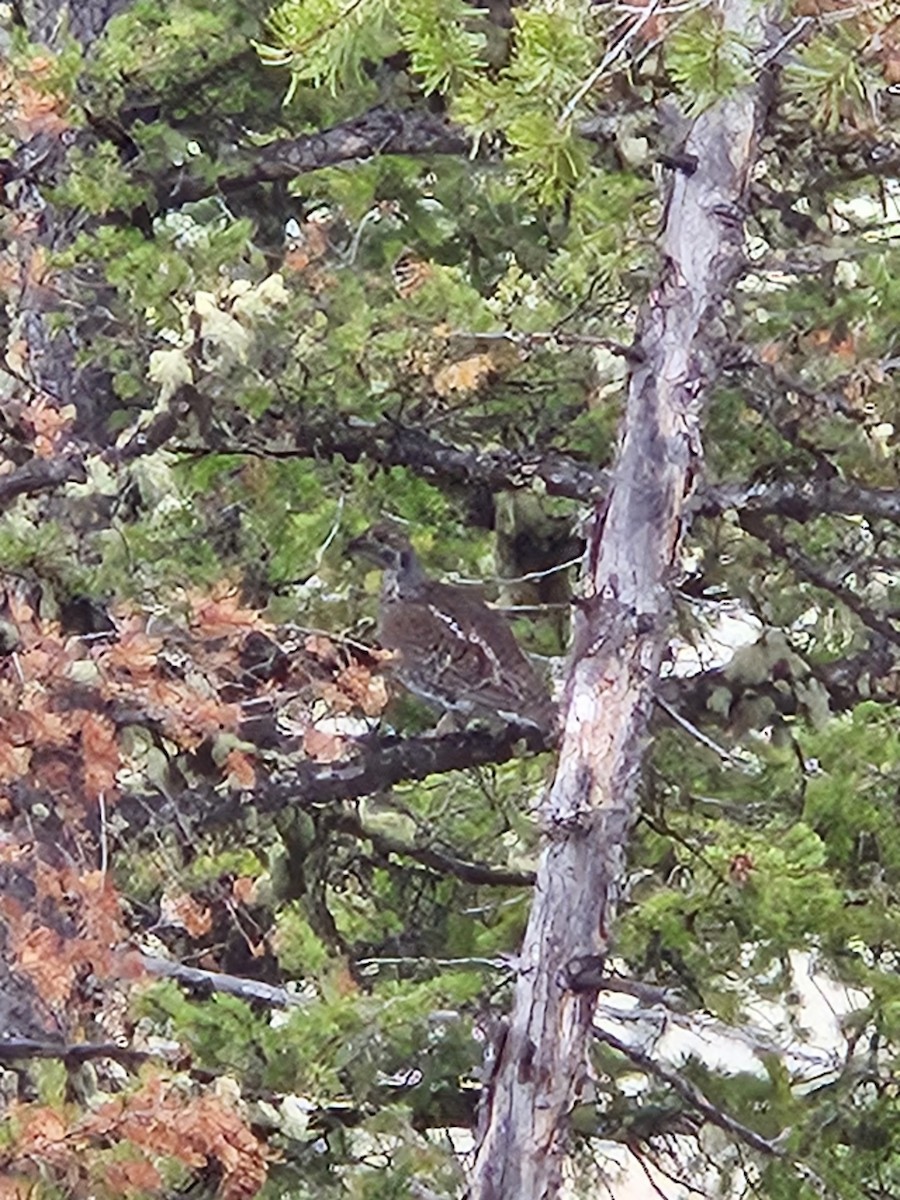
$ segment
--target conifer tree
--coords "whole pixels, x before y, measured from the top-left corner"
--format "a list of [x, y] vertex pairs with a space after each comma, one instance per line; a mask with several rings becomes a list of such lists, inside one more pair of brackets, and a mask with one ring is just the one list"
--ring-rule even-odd
[[[897, 394], [900, 24], [890, 5], [797, 0], [786, 6], [466, 0], [21, 0], [3, 12], [0, 283], [4, 297], [0, 495], [0, 981], [0, 1196], [447, 1197], [517, 1200], [606, 1193], [868, 1200], [900, 1188], [897, 788], [898, 571]], [[422, 678], [377, 642], [380, 575], [348, 552], [366, 528], [386, 519], [410, 541], [428, 579], [482, 592], [557, 690], [557, 727], [499, 718], [437, 725]]]

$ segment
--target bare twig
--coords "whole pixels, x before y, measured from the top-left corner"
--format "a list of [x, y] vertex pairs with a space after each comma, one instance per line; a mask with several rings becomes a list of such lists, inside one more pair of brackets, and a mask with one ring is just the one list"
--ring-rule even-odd
[[659, 10], [661, 0], [653, 0], [645, 6], [638, 8], [636, 17], [626, 29], [618, 41], [613, 44], [605, 54], [600, 62], [576, 90], [561, 112], [558, 122], [559, 127], [563, 127], [573, 114], [577, 107], [588, 93], [624, 52], [643, 27]]
[[356, 964], [359, 969], [368, 972], [376, 972], [382, 968], [391, 966], [424, 967], [439, 969], [467, 967], [487, 968], [508, 973], [514, 972], [515, 966], [514, 961], [503, 957], [490, 958], [473, 956], [457, 958], [423, 957], [401, 956], [397, 957], [382, 957], [359, 959]]
[[285, 988], [275, 986], [259, 981], [223, 973], [189, 967], [182, 964], [153, 956], [141, 954], [141, 963], [150, 974], [165, 978], [170, 978], [187, 987], [230, 994], [250, 1002], [285, 1008], [303, 1005], [303, 999]]
[[472, 340], [479, 342], [494, 341], [506, 341], [516, 346], [526, 353], [536, 346], [547, 345], [569, 348], [574, 347], [601, 348], [609, 350], [612, 354], [639, 362], [639, 352], [636, 347], [603, 336], [575, 333], [568, 333], [558, 330], [524, 333], [509, 331], [487, 333], [461, 330], [455, 330], [446, 335], [448, 340], [453, 338]]
[[440, 874], [450, 875], [475, 885], [528, 887], [534, 884], [534, 873], [530, 871], [516, 871], [465, 860], [431, 847], [410, 844], [367, 828], [355, 814], [346, 813], [340, 817], [337, 828], [356, 837], [368, 840], [380, 854], [393, 854], [411, 859]]
[[894, 644], [900, 644], [900, 632], [891, 621], [864, 602], [856, 591], [835, 579], [818, 564], [785, 539], [770, 523], [762, 519], [745, 514], [741, 518], [741, 524], [751, 535], [767, 543], [775, 555], [785, 561], [796, 574], [839, 600], [869, 628], [886, 640]]
[[115, 1043], [77, 1043], [71, 1044], [48, 1042], [25, 1038], [0, 1039], [0, 1063], [12, 1063], [18, 1061], [36, 1059], [57, 1059], [73, 1066], [93, 1059], [104, 1058], [116, 1060], [133, 1067], [151, 1058], [165, 1058], [169, 1056], [163, 1051], [157, 1052], [138, 1050]]
[[108, 835], [107, 814], [104, 791], [100, 791], [98, 797], [100, 837], [100, 868], [101, 878], [105, 880], [109, 862], [108, 847]]
[[636, 1047], [630, 1045], [605, 1030], [594, 1028], [594, 1036], [627, 1058], [647, 1074], [664, 1083], [689, 1104], [707, 1121], [735, 1137], [753, 1149], [769, 1157], [783, 1158], [784, 1154], [776, 1142], [767, 1139], [729, 1115], [712, 1103], [697, 1086], [678, 1072], [664, 1065], [648, 1054]]
[[746, 765], [739, 757], [717, 743], [659, 696], [656, 696], [655, 701], [659, 708], [664, 712], [681, 728], [702, 745], [709, 749], [723, 761], [732, 766], [746, 769]]
[[329, 548], [333, 542], [339, 531], [342, 519], [345, 500], [343, 492], [338, 497], [335, 515], [330, 529], [324, 541], [316, 552], [314, 562], [314, 570], [318, 570]]

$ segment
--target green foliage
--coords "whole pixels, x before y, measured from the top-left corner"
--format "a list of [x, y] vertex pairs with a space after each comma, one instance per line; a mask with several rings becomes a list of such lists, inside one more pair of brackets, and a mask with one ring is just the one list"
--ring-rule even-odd
[[517, 9], [514, 14], [514, 55], [504, 76], [514, 86], [521, 103], [527, 103], [527, 98], [550, 97], [560, 98], [581, 81], [591, 67], [591, 46], [583, 16], [578, 9], [547, 11], [536, 7]]
[[99, 216], [114, 210], [128, 210], [136, 208], [149, 196], [146, 186], [132, 183], [130, 173], [120, 164], [120, 156], [112, 145], [107, 144], [93, 150], [89, 156], [75, 148], [69, 158], [69, 171], [64, 185], [54, 191], [55, 202]]
[[848, 883], [856, 876], [857, 883], [871, 868], [865, 864], [878, 861], [891, 878], [900, 878], [900, 834], [890, 812], [890, 800], [900, 776], [900, 756], [895, 739], [885, 736], [892, 727], [892, 717], [874, 705], [863, 705], [847, 718], [832, 721], [822, 735], [809, 741], [809, 749], [820, 767], [809, 783], [805, 805], [806, 817], [827, 833], [827, 843], [832, 861], [847, 875]]
[[64, 1101], [69, 1080], [66, 1066], [62, 1062], [47, 1061], [36, 1064], [34, 1079], [38, 1094], [42, 1103], [50, 1106], [59, 1105]]
[[167, 254], [134, 229], [118, 229], [105, 225], [92, 234], [82, 234], [70, 250], [59, 255], [58, 264], [62, 269], [76, 262], [93, 261], [110, 273], [110, 283], [122, 289], [124, 302], [143, 313], [160, 314], [158, 318], [173, 320], [177, 311], [173, 302], [173, 291], [188, 284], [189, 269], [182, 255], [173, 250]]
[[90, 68], [90, 86], [112, 112], [123, 101], [127, 89], [154, 94], [178, 93], [194, 77], [208, 79], [215, 68], [246, 48], [246, 37], [255, 29], [254, 9], [261, 10], [261, 5], [230, 0], [212, 6], [200, 0], [139, 0], [109, 21], [92, 57]]
[[468, 28], [472, 20], [472, 7], [463, 0], [401, 0], [396, 5], [402, 46], [409, 53], [411, 70], [420, 78], [424, 94], [428, 95], [436, 91], [453, 92], [477, 75], [479, 67], [483, 65], [481, 55], [485, 41], [483, 33]]
[[[425, 567], [438, 577], [482, 580], [494, 601], [499, 497], [422, 470], [332, 455], [315, 436], [419, 431], [472, 454], [558, 452], [595, 467], [613, 462], [631, 362], [607, 345], [628, 346], [658, 275], [657, 104], [670, 91], [694, 115], [745, 85], [759, 64], [707, 8], [654, 35], [622, 42], [621, 11], [588, 4], [515, 4], [511, 29], [462, 0], [290, 0], [275, 7], [236, 0], [136, 0], [86, 53], [66, 41], [35, 87], [66, 98], [65, 117], [83, 138], [45, 195], [63, 230], [27, 282], [6, 262], [10, 365], [46, 291], [49, 329], [72, 334], [77, 359], [62, 388], [78, 392], [83, 371], [98, 388], [53, 449], [85, 455], [89, 482], [3, 502], [0, 565], [52, 621], [68, 596], [144, 601], [148, 638], [184, 610], [186, 589], [233, 581], [240, 601], [289, 626], [270, 633], [297, 674], [262, 679], [270, 716], [254, 766], [261, 780], [300, 759], [310, 726], [344, 728], [319, 677], [302, 675], [307, 637], [327, 638], [337, 659], [372, 641], [380, 577], [346, 556], [347, 540], [385, 514], [406, 522]], [[757, 1167], [766, 1200], [819, 1194], [792, 1166], [800, 1161], [840, 1199], [899, 1191], [895, 1088], [900, 1037], [896, 695], [864, 611], [897, 612], [896, 533], [890, 521], [822, 513], [800, 522], [785, 508], [776, 530], [798, 550], [801, 568], [775, 555], [740, 512], [692, 523], [685, 550], [678, 633], [702, 642], [708, 613], [726, 599], [765, 627], [756, 645], [735, 651], [728, 630], [716, 645], [728, 665], [678, 685], [679, 705], [731, 760], [656, 714], [620, 920], [612, 934], [616, 965], [641, 980], [676, 987], [688, 1005], [749, 1028], [767, 1003], [790, 1016], [796, 965], [861, 990], [844, 1024], [860, 1054], [838, 1078], [796, 1084], [782, 1060], [765, 1052], [755, 1074], [730, 1075], [690, 1060], [682, 1069], [722, 1110], [785, 1143], [786, 1157]], [[248, 788], [233, 821], [185, 841], [178, 820], [127, 846], [112, 803], [104, 816], [111, 869], [139, 934], [171, 936], [155, 924], [168, 888], [224, 897], [210, 938], [197, 937], [183, 959], [297, 988], [302, 1003], [283, 1012], [154, 984], [136, 1006], [146, 1031], [184, 1043], [197, 1071], [236, 1080], [249, 1118], [279, 1153], [262, 1196], [367, 1197], [459, 1191], [457, 1160], [433, 1129], [468, 1123], [484, 1046], [472, 1035], [483, 1014], [505, 1008], [511, 985], [501, 956], [518, 952], [531, 891], [475, 885], [419, 861], [421, 848], [503, 869], [532, 870], [541, 845], [535, 810], [552, 765], [545, 757], [405, 784], [342, 804], [292, 797], [296, 824], [257, 814]], [[707, 480], [771, 486], [833, 480], [885, 492], [896, 487], [896, 329], [900, 274], [889, 187], [835, 158], [817, 129], [863, 148], [884, 99], [882, 44], [848, 20], [830, 24], [790, 50], [748, 222], [748, 267], [735, 295], [707, 318], [728, 367], [703, 420]], [[252, 147], [301, 138], [375, 105], [446, 115], [470, 132], [471, 156], [372, 155], [270, 181]], [[149, 762], [146, 778], [176, 815], [219, 788], [224, 752], [247, 743], [214, 733], [176, 754], [156, 702], [139, 711], [96, 699], [113, 714], [125, 759]], [[662, 1085], [636, 1101], [632, 1066], [604, 1054], [587, 1130], [656, 1138], [652, 1118], [679, 1108]], [[24, 461], [39, 414], [10, 373], [4, 431], [10, 471]], [[35, 1097], [56, 1112], [77, 1107], [70, 1075], [49, 1062], [28, 1071]], [[524, 615], [515, 627], [528, 648], [557, 651], [569, 597], [554, 614]], [[432, 729], [433, 713], [402, 695], [379, 717], [381, 735]], [[46, 710], [50, 729], [95, 682], [81, 664]], [[27, 707], [45, 700], [28, 660], [16, 651], [3, 660]], [[121, 450], [170, 415], [176, 424], [161, 449], [123, 461]], [[173, 691], [192, 676], [189, 634], [162, 663]], [[531, 488], [535, 507], [577, 527], [581, 506]], [[221, 648], [237, 703], [258, 664]], [[401, 255], [420, 268], [409, 290], [394, 277]], [[826, 586], [802, 572], [803, 556], [823, 567]], [[30, 822], [40, 808], [24, 792], [16, 801]], [[853, 609], [828, 589], [829, 578], [853, 594]], [[602, 76], [597, 67], [617, 44], [623, 53]], [[68, 785], [74, 773], [61, 757], [55, 778]]]
[[5, 514], [0, 518], [0, 563], [7, 571], [18, 572], [32, 568], [39, 576], [54, 575], [59, 565], [65, 561], [73, 546], [71, 531], [55, 521], [44, 521], [36, 529], [28, 513], [20, 508], [17, 512]]
[[590, 45], [580, 13], [515, 8], [511, 58], [496, 80], [487, 76], [462, 89], [452, 111], [456, 121], [470, 129], [478, 144], [482, 139], [501, 131], [513, 150], [510, 161], [521, 170], [522, 184], [543, 204], [554, 205], [572, 193], [576, 182], [584, 179], [588, 159], [586, 144], [575, 135], [567, 105], [591, 67]]
[[283, 907], [278, 916], [277, 931], [280, 961], [284, 970], [290, 974], [316, 977], [321, 973], [329, 960], [327, 948], [313, 931], [298, 902]]
[[[727, 992], [737, 978], [742, 948], [752, 929], [757, 949], [754, 962], [760, 971], [804, 941], [825, 922], [840, 923], [843, 896], [825, 870], [825, 846], [806, 826], [775, 824], [754, 831], [722, 822], [712, 822], [705, 828], [705, 848], [686, 854], [673, 873], [674, 883], [647, 893], [622, 924], [622, 944], [630, 958], [648, 952], [652, 943], [654, 954], [675, 955], [690, 978], [708, 980], [707, 999], [724, 986], [721, 1002], [728, 1007]], [[748, 881], [739, 874], [731, 880], [732, 865], [745, 857], [750, 865]]]
[[521, 169], [526, 185], [533, 186], [537, 200], [542, 204], [553, 205], [569, 194], [583, 174], [587, 163], [587, 145], [568, 131], [561, 131], [557, 122], [548, 114], [542, 118], [538, 115], [524, 116], [512, 119], [508, 127], [508, 135], [516, 151], [510, 160]]
[[687, 115], [696, 116], [707, 109], [720, 98], [727, 96], [749, 83], [752, 77], [752, 58], [750, 48], [743, 37], [722, 25], [720, 18], [706, 10], [677, 26], [666, 42], [666, 67], [684, 101]]
[[375, 73], [380, 61], [402, 49], [409, 54], [410, 67], [426, 95], [436, 91], [454, 89], [476, 75], [485, 36], [470, 28], [473, 10], [461, 0], [441, 3], [436, 0], [356, 0], [286, 0], [271, 12], [268, 23], [273, 44], [257, 43], [257, 50], [264, 65], [289, 68], [292, 80], [284, 104], [292, 102], [300, 84], [326, 85], [333, 95], [344, 89], [366, 89], [368, 75]]
[[878, 71], [865, 62], [861, 53], [862, 38], [859, 30], [840, 26], [814, 37], [796, 56], [785, 73], [785, 83], [790, 95], [798, 100], [810, 114], [815, 125], [833, 134], [846, 118], [864, 123], [875, 107], [877, 94], [885, 84]]
[[[170, 490], [147, 515], [98, 534], [95, 545], [98, 560], [89, 571], [82, 570], [79, 588], [93, 594], [116, 593], [135, 598], [166, 594], [174, 587], [186, 583], [210, 583], [221, 576], [221, 564], [210, 541], [198, 534], [206, 531], [199, 515], [172, 481]], [[134, 563], [142, 563], [142, 571], [135, 572]]]
[[358, 86], [364, 82], [363, 64], [367, 62], [376, 63], [399, 48], [399, 41], [389, 4], [381, 0], [286, 0], [270, 12], [268, 24], [274, 45], [257, 43], [257, 50], [265, 65], [290, 68], [292, 79], [284, 104], [290, 103], [299, 84], [326, 85], [334, 95], [340, 88]]

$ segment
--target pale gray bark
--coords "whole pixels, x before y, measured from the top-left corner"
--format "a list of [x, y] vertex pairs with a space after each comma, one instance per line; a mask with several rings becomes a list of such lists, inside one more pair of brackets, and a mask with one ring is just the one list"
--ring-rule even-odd
[[[622, 445], [605, 506], [597, 504], [588, 541], [567, 684], [564, 729], [556, 777], [542, 807], [545, 837], [511, 1016], [485, 1103], [480, 1144], [471, 1179], [471, 1200], [543, 1200], [557, 1194], [566, 1142], [566, 1119], [586, 1077], [586, 1055], [596, 993], [575, 988], [576, 965], [605, 955], [617, 909], [652, 698], [665, 639], [687, 500], [699, 471], [701, 410], [715, 372], [711, 330], [727, 288], [742, 267], [742, 213], [762, 110], [762, 80], [717, 104], [691, 123], [681, 158], [697, 168], [673, 170], [660, 238], [660, 276], [641, 313], [636, 345], [638, 361], [631, 371]], [[725, 24], [745, 36], [757, 25], [757, 14], [746, 0], [724, 0]]]

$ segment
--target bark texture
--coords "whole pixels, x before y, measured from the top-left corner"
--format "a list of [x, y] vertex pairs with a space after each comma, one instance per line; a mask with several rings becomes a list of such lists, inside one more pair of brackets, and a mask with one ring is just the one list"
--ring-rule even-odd
[[[4, 167], [1, 194], [5, 207], [16, 216], [8, 251], [19, 289], [10, 321], [4, 363], [8, 373], [0, 377], [0, 398], [38, 398], [53, 408], [73, 404], [76, 410], [75, 434], [81, 438], [99, 438], [114, 398], [108, 372], [89, 362], [79, 366], [75, 357], [104, 325], [101, 293], [80, 287], [76, 273], [48, 268], [47, 259], [69, 247], [78, 229], [48, 198], [50, 190], [65, 178], [68, 154], [77, 141], [77, 132], [61, 119], [18, 131], [22, 141]], [[57, 53], [73, 37], [88, 55], [110, 19], [129, 4], [126, 0], [26, 0], [18, 6], [18, 19], [29, 42]], [[62, 479], [79, 477], [73, 441], [69, 474], [60, 466]], [[62, 314], [69, 318], [63, 328], [51, 319]]]
[[[672, 171], [660, 238], [660, 276], [641, 313], [626, 410], [624, 435], [606, 504], [596, 506], [584, 563], [582, 597], [576, 614], [558, 770], [543, 807], [546, 844], [539, 863], [532, 912], [523, 945], [513, 1010], [484, 1103], [483, 1126], [470, 1186], [471, 1200], [543, 1200], [558, 1192], [566, 1138], [566, 1118], [586, 1079], [586, 1049], [597, 993], [576, 986], [585, 965], [603, 959], [618, 904], [651, 703], [671, 605], [670, 594], [688, 498], [699, 470], [701, 408], [715, 372], [715, 334], [724, 294], [742, 266], [743, 207], [762, 108], [762, 82], [716, 104], [691, 124], [680, 159], [691, 167]], [[757, 18], [744, 0], [725, 0], [725, 24], [745, 37]]]

